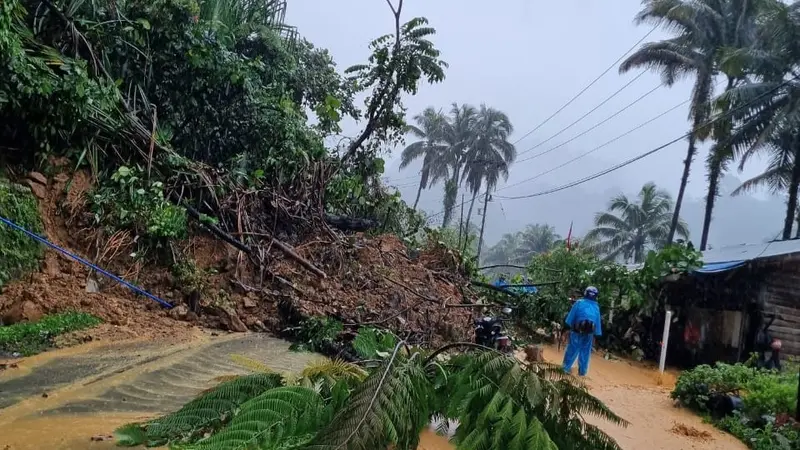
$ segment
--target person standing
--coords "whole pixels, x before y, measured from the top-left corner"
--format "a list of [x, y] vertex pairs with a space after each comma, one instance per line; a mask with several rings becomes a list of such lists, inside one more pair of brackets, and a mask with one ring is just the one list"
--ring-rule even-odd
[[565, 321], [570, 334], [563, 361], [563, 368], [566, 373], [570, 373], [575, 360], [578, 359], [578, 374], [582, 377], [587, 375], [590, 358], [595, 337], [602, 336], [601, 316], [597, 298], [599, 293], [597, 287], [589, 286], [584, 292], [583, 298], [574, 303]]

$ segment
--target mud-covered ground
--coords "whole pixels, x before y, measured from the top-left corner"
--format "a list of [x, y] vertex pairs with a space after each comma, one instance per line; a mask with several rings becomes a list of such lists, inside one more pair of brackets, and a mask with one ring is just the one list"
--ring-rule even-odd
[[[669, 396], [676, 379], [675, 373], [666, 373], [661, 378], [654, 369], [623, 360], [607, 360], [601, 357], [602, 353], [595, 353], [592, 357], [587, 381], [590, 391], [618, 415], [630, 422], [630, 426], [623, 428], [592, 418], [586, 418], [611, 436], [626, 450], [746, 450], [746, 446], [734, 437], [715, 428], [690, 411], [676, 407]], [[545, 349], [545, 359], [560, 364], [564, 354], [551, 347]]]

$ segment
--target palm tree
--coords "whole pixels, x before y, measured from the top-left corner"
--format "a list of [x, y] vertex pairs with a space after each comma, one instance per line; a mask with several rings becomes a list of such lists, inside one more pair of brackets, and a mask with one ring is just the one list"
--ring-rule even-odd
[[[660, 248], [669, 243], [668, 239], [671, 226], [671, 214], [673, 203], [669, 193], [659, 189], [652, 182], [644, 185], [638, 195], [636, 201], [632, 201], [626, 195], [621, 194], [610, 201], [606, 212], [598, 213], [595, 218], [595, 228], [588, 233], [584, 241], [591, 243], [595, 250], [605, 255], [605, 259], [612, 260], [622, 257], [625, 261], [642, 262], [647, 249]], [[679, 219], [676, 234], [688, 240], [688, 228], [685, 222]]]
[[664, 85], [671, 86], [681, 77], [694, 76], [694, 84], [690, 103], [689, 118], [692, 123], [692, 128], [688, 136], [688, 147], [682, 176], [674, 211], [666, 237], [666, 242], [671, 243], [679, 226], [679, 216], [692, 163], [696, 153], [696, 146], [698, 139], [704, 137], [699, 130], [709, 117], [715, 75], [717, 70], [715, 59], [718, 47], [710, 47], [708, 43], [714, 41], [704, 10], [705, 0], [692, 1], [686, 0], [645, 0], [644, 7], [636, 16], [635, 23], [650, 23], [664, 26], [678, 34], [674, 38], [643, 44], [641, 48], [621, 63], [620, 72], [624, 73], [630, 70], [642, 67], [659, 71]]
[[461, 106], [453, 102], [449, 118], [443, 128], [442, 139], [448, 144], [447, 157], [451, 177], [445, 184], [443, 228], [447, 226], [452, 219], [459, 188], [461, 184], [461, 176], [468, 149], [473, 139], [478, 118], [478, 113], [474, 106], [465, 104]]
[[442, 132], [446, 119], [442, 113], [429, 106], [420, 114], [413, 117], [418, 126], [409, 125], [408, 130], [420, 140], [411, 144], [404, 149], [401, 156], [400, 170], [405, 169], [410, 163], [419, 158], [423, 158], [423, 162], [418, 190], [413, 207], [416, 209], [423, 189], [431, 187], [440, 181], [448, 178], [451, 162], [447, 160], [448, 154], [448, 146], [441, 140]]
[[[783, 194], [788, 190], [791, 184], [793, 170], [795, 166], [795, 153], [792, 149], [793, 135], [786, 133], [781, 137], [773, 138], [767, 145], [768, 156], [769, 160], [766, 170], [760, 174], [743, 182], [740, 186], [730, 194], [735, 196], [748, 193], [763, 188], [774, 194]], [[794, 218], [798, 226], [795, 237], [800, 239], [800, 207], [796, 207]], [[749, 159], [754, 152], [746, 152], [741, 160], [742, 167]]]
[[500, 241], [489, 249], [487, 253], [486, 262], [490, 264], [512, 264], [517, 262], [516, 257], [520, 243], [521, 233], [517, 232], [518, 233], [506, 233], [502, 236]]
[[[721, 2], [717, 1], [704, 0], [700, 2], [693, 2], [698, 19], [694, 21], [702, 22], [706, 28], [706, 33], [693, 36], [693, 45], [703, 48], [703, 53], [714, 55], [714, 74], [721, 73], [725, 75], [727, 81], [724, 92], [729, 91], [746, 80], [743, 72], [734, 65], [730, 64], [731, 60], [728, 55], [734, 55], [743, 49], [749, 48], [756, 40], [758, 27], [757, 22], [766, 0], [729, 0]], [[701, 236], [700, 251], [705, 250], [707, 246], [712, 215], [716, 199], [719, 195], [719, 186], [720, 178], [734, 158], [730, 137], [733, 123], [726, 115], [730, 112], [722, 107], [711, 131], [716, 142], [710, 152], [706, 162], [708, 183], [706, 197], [703, 227]]]
[[482, 104], [477, 115], [471, 142], [469, 142], [465, 156], [466, 166], [463, 172], [462, 177], [472, 195], [470, 206], [467, 216], [466, 223], [468, 228], [476, 198], [482, 186], [486, 189], [485, 198], [488, 202], [488, 197], [491, 191], [495, 189], [500, 179], [508, 180], [510, 166], [516, 158], [516, 149], [513, 144], [509, 142], [509, 137], [513, 131], [513, 126], [508, 116], [503, 112]]
[[521, 262], [528, 262], [535, 254], [547, 252], [553, 248], [555, 243], [561, 239], [561, 236], [556, 233], [554, 227], [544, 224], [527, 225], [524, 230], [520, 232], [519, 243], [515, 256], [516, 261]]
[[737, 87], [720, 97], [718, 102], [728, 104], [732, 107], [732, 118], [738, 126], [731, 136], [731, 143], [734, 152], [741, 155], [740, 169], [756, 153], [766, 152], [771, 161], [768, 171], [750, 181], [749, 185], [770, 184], [775, 187], [785, 187], [788, 191], [787, 208], [784, 222], [783, 239], [789, 239], [797, 214], [800, 177], [800, 138], [800, 80], [800, 1], [789, 5], [779, 1], [768, 1], [765, 5], [760, 21], [758, 45], [733, 57], [735, 64], [745, 67], [745, 73], [754, 80]]

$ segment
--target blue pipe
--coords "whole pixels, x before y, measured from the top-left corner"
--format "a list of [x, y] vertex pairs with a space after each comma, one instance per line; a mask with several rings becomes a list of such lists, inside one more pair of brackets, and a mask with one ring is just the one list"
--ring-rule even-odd
[[27, 235], [33, 239], [65, 255], [119, 283], [127, 287], [135, 293], [145, 296], [167, 308], [172, 308], [173, 305], [138, 287], [109, 272], [70, 252], [50, 242], [44, 238], [21, 227], [0, 215], [0, 221], [10, 227]]

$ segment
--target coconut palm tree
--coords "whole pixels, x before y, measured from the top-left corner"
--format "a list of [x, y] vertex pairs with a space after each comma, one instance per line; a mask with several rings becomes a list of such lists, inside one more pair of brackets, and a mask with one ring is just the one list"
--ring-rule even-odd
[[485, 195], [487, 200], [491, 191], [495, 189], [501, 178], [507, 181], [510, 167], [516, 158], [516, 147], [509, 141], [509, 137], [513, 131], [513, 126], [508, 116], [503, 112], [482, 104], [477, 114], [477, 119], [474, 124], [472, 139], [466, 148], [465, 159], [466, 166], [462, 175], [462, 181], [465, 182], [472, 196], [466, 222], [468, 227], [477, 196], [482, 186], [486, 189]]
[[[608, 211], [598, 213], [595, 218], [595, 228], [588, 233], [584, 241], [592, 243], [593, 250], [604, 255], [609, 260], [621, 258], [626, 261], [643, 262], [647, 249], [662, 248], [668, 241], [673, 205], [672, 198], [667, 191], [659, 189], [652, 182], [644, 185], [634, 202], [622, 193], [609, 201]], [[677, 235], [687, 239], [689, 234], [687, 224], [679, 219], [676, 231]]]
[[420, 140], [409, 145], [402, 152], [401, 157], [400, 170], [404, 169], [414, 161], [418, 159], [423, 158], [419, 187], [413, 207], [417, 207], [422, 190], [428, 188], [449, 177], [449, 171], [452, 164], [448, 159], [448, 146], [441, 140], [443, 128], [447, 120], [442, 112], [429, 107], [413, 118], [417, 125], [408, 126], [408, 131]]
[[671, 39], [647, 43], [621, 63], [620, 72], [624, 73], [633, 69], [642, 68], [652, 69], [660, 73], [663, 83], [671, 87], [678, 79], [689, 76], [695, 78], [690, 102], [689, 117], [692, 127], [688, 137], [688, 145], [683, 172], [674, 211], [666, 237], [666, 242], [671, 243], [679, 226], [679, 216], [692, 163], [696, 153], [698, 139], [705, 137], [699, 129], [708, 119], [711, 109], [710, 105], [713, 93], [714, 80], [717, 70], [715, 59], [717, 47], [710, 48], [705, 42], [713, 39], [707, 16], [702, 11], [705, 7], [705, 0], [692, 1], [686, 0], [645, 0], [643, 9], [638, 13], [635, 19], [636, 23], [647, 23], [663, 26], [677, 35]]
[[517, 262], [516, 257], [520, 242], [521, 233], [517, 232], [518, 233], [505, 233], [501, 238], [499, 242], [490, 248], [487, 253], [486, 260], [487, 264], [512, 264]]
[[478, 117], [478, 112], [475, 107], [467, 104], [460, 105], [453, 102], [450, 114], [442, 132], [442, 140], [448, 144], [447, 157], [451, 177], [445, 184], [444, 209], [443, 226], [446, 227], [451, 222], [454, 212], [454, 208], [461, 183], [461, 176], [466, 160], [468, 149], [474, 139]]
[[547, 252], [553, 248], [555, 243], [561, 239], [561, 236], [556, 233], [554, 227], [544, 224], [534, 224], [526, 226], [524, 230], [520, 232], [519, 244], [515, 253], [516, 261], [523, 262], [528, 262], [535, 254]]
[[800, 1], [790, 5], [779, 1], [770, 1], [765, 3], [761, 17], [757, 45], [748, 51], [743, 51], [731, 58], [736, 65], [744, 67], [744, 71], [752, 81], [741, 85], [720, 96], [718, 102], [730, 105], [732, 118], [737, 127], [730, 138], [734, 153], [741, 155], [740, 168], [756, 153], [765, 153], [772, 162], [766, 173], [750, 181], [749, 185], [770, 184], [775, 188], [785, 187], [788, 192], [787, 205], [783, 231], [783, 239], [789, 239], [797, 214], [800, 177], [800, 142], [800, 80]]

